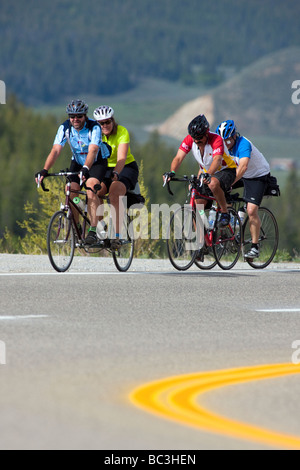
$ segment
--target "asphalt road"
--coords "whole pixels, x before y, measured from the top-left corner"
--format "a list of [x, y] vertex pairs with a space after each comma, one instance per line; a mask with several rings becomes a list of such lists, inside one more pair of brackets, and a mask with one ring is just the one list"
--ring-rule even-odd
[[0, 449], [158, 449], [258, 449], [287, 448], [283, 440], [276, 443], [258, 438], [255, 433], [249, 438], [224, 428], [223, 432], [172, 419], [147, 411], [129, 398], [135, 389], [150, 382], [197, 373], [217, 373], [224, 370], [265, 365], [288, 364], [295, 368], [294, 372], [270, 379], [236, 383], [214, 389], [200, 397], [201, 406], [220, 416], [282, 434], [293, 436], [300, 441], [299, 366], [293, 363], [298, 351], [291, 347], [300, 337], [300, 266], [295, 264], [273, 265], [263, 271], [256, 271], [243, 264], [226, 273], [218, 268], [208, 272], [193, 270], [183, 273], [175, 271], [168, 262], [135, 260], [129, 273], [118, 273], [110, 260], [96, 269], [89, 260], [77, 260], [68, 274], [55, 274], [45, 257], [16, 257], [0, 254], [0, 417]]

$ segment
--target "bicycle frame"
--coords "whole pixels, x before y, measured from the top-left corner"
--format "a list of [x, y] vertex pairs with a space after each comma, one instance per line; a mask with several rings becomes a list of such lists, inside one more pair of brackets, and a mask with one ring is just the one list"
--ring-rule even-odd
[[[197, 205], [196, 201], [199, 197], [199, 199], [204, 199], [208, 201], [212, 201], [216, 203], [216, 210], [217, 214], [221, 212], [216, 199], [214, 196], [210, 196], [206, 194], [203, 194], [198, 191], [196, 187], [198, 181], [193, 175], [190, 181], [191, 186], [190, 195], [190, 199], [189, 203], [195, 212], [197, 211]], [[205, 242], [208, 247], [212, 247], [214, 243], [215, 244], [219, 244], [225, 241], [232, 241], [234, 238], [234, 232], [230, 224], [229, 224], [228, 228], [231, 233], [230, 236], [224, 239], [224, 237], [220, 240], [214, 240], [215, 229], [217, 222], [217, 217], [214, 225], [213, 230], [209, 230], [204, 229], [204, 236]], [[203, 185], [203, 175], [200, 175], [199, 182], [200, 183], [199, 187], [201, 188]]]

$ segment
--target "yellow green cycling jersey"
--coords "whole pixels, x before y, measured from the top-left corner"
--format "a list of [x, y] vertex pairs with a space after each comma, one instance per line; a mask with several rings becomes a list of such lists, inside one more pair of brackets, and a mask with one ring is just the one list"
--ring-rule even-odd
[[[108, 137], [102, 134], [102, 141], [107, 143], [111, 146], [112, 150], [111, 156], [107, 159], [108, 167], [115, 167], [117, 163], [118, 149], [119, 145], [125, 143], [125, 144], [130, 144], [130, 138], [129, 133], [125, 127], [118, 125], [116, 134], [112, 134]], [[126, 165], [136, 160], [135, 159], [131, 152], [130, 145], [129, 145], [125, 165]]]

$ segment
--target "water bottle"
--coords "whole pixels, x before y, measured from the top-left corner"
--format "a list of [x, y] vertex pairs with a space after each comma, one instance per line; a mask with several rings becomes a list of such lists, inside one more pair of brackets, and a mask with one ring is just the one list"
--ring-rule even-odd
[[209, 222], [209, 229], [212, 230], [213, 230], [216, 218], [216, 209], [213, 207], [212, 207], [209, 213], [208, 224]]
[[98, 222], [97, 226], [96, 231], [98, 237], [103, 240], [107, 238], [107, 225], [103, 219], [102, 220]]
[[246, 213], [245, 208], [241, 208], [238, 212], [239, 218], [240, 216], [241, 223], [243, 226], [246, 217]]
[[78, 197], [75, 197], [73, 200], [73, 201], [77, 206], [78, 207], [84, 212], [86, 208], [86, 204]]
[[209, 223], [204, 210], [200, 210], [199, 213], [203, 223], [205, 229], [208, 230], [209, 228]]

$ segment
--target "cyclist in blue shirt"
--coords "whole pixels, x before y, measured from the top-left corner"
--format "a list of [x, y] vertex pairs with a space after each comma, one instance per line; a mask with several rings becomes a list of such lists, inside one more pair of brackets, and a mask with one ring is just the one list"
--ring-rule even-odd
[[[93, 188], [96, 184], [100, 184], [104, 179], [107, 171], [107, 158], [109, 158], [111, 153], [108, 146], [102, 142], [102, 135], [101, 128], [96, 121], [87, 118], [88, 106], [83, 100], [74, 100], [68, 104], [66, 109], [69, 119], [61, 124], [56, 135], [52, 149], [46, 160], [43, 169], [35, 175], [36, 183], [40, 175], [40, 182], [47, 175], [49, 170], [55, 163], [61, 153], [63, 147], [68, 142], [72, 152], [72, 158], [70, 168], [70, 172], [78, 172], [78, 176], [71, 177], [71, 190], [80, 190], [80, 182], [79, 173], [82, 172], [83, 180], [87, 186]], [[86, 245], [95, 243], [95, 236], [98, 219], [97, 214], [97, 209], [100, 203], [98, 196], [92, 192], [88, 190], [88, 208], [91, 224], [90, 231], [85, 241]], [[76, 211], [74, 215], [76, 220], [78, 216]], [[73, 193], [74, 198], [77, 193]]]
[[252, 246], [249, 252], [245, 254], [245, 258], [253, 259], [259, 257], [259, 238], [261, 223], [258, 213], [258, 210], [264, 196], [268, 177], [270, 173], [270, 168], [269, 164], [261, 152], [249, 140], [237, 133], [235, 124], [233, 120], [228, 120], [223, 122], [217, 127], [216, 131], [224, 140], [230, 154], [235, 157], [238, 166], [236, 178], [233, 186], [239, 187], [244, 186], [244, 192], [243, 197], [247, 205], [247, 210], [249, 218], [250, 230], [252, 238]]

